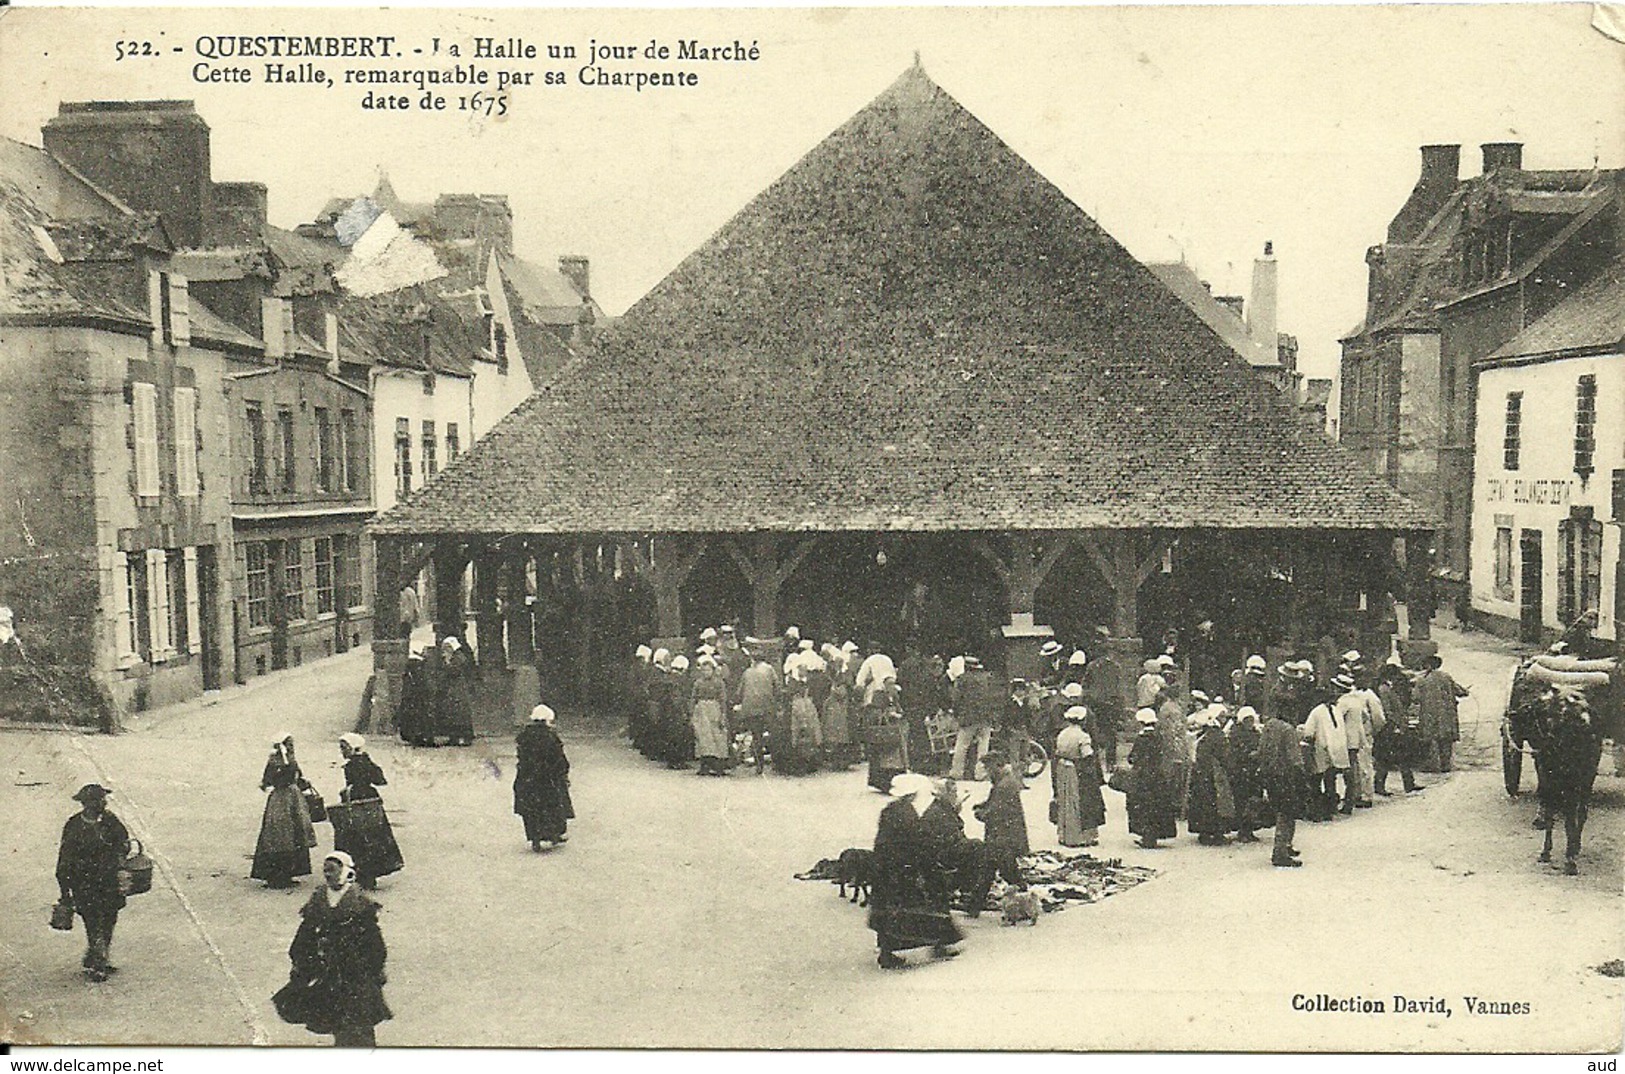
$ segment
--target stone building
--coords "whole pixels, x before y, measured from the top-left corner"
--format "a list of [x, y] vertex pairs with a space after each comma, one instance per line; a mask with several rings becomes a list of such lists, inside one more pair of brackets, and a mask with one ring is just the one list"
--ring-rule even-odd
[[209, 429], [215, 458], [230, 462], [229, 478], [219, 482], [230, 498], [230, 551], [218, 568], [232, 603], [225, 621], [238, 680], [366, 643], [371, 638], [370, 543], [362, 541], [363, 525], [372, 512], [369, 434], [373, 420], [364, 355], [346, 356], [339, 342], [334, 258], [321, 245], [267, 223], [267, 189], [260, 183], [216, 183], [212, 178], [209, 128], [188, 101], [66, 103], [42, 130], [45, 147], [53, 156], [137, 211], [155, 214], [175, 243], [170, 262], [194, 306], [217, 312], [223, 340], [219, 420]]
[[[377, 519], [380, 618], [401, 577], [426, 561], [444, 576], [478, 565], [472, 608], [488, 678], [537, 663], [550, 698], [624, 659], [639, 639], [682, 636], [735, 617], [764, 636], [790, 621], [819, 639], [853, 635], [868, 647], [976, 648], [995, 660], [999, 628], [1039, 620], [1067, 638], [1094, 639], [1130, 659], [1166, 625], [1214, 617], [1238, 654], [1251, 645], [1303, 646], [1345, 628], [1374, 653], [1388, 652], [1393, 539], [1426, 531], [1433, 521], [1297, 417], [1296, 408], [1100, 227], [914, 66], [752, 201], [614, 324], [600, 332], [592, 356], [572, 364], [434, 482]], [[375, 643], [386, 705], [402, 652]], [[456, 587], [440, 587], [437, 621], [462, 621]], [[1429, 609], [1418, 603], [1412, 629], [1425, 633]]]
[[1528, 642], [1549, 641], [1584, 611], [1598, 612], [1597, 636], [1617, 640], [1625, 602], [1625, 578], [1621, 572], [1621, 526], [1625, 524], [1625, 257], [1620, 258], [1474, 366], [1477, 378], [1474, 489], [1472, 512], [1472, 603], [1475, 622]]
[[[28, 667], [6, 669], [0, 718], [115, 725], [120, 715], [215, 688], [234, 674], [229, 576], [232, 547], [228, 438], [223, 383], [237, 350], [257, 344], [195, 296], [172, 257], [175, 242], [166, 216], [139, 210], [45, 150], [0, 139], [0, 459], [0, 603], [12, 608]], [[125, 166], [166, 159], [143, 140]], [[81, 106], [65, 106], [65, 114], [95, 117]]]
[[1441, 601], [1463, 617], [1468, 613], [1470, 520], [1473, 496], [1473, 363], [1497, 350], [1607, 264], [1621, 240], [1619, 173], [1593, 169], [1523, 170], [1521, 143], [1484, 144], [1481, 175], [1461, 179], [1459, 145], [1422, 146], [1422, 168], [1411, 194], [1389, 225], [1385, 242], [1370, 248], [1367, 314], [1342, 341], [1339, 430], [1340, 440], [1369, 467], [1440, 519], [1435, 555]]

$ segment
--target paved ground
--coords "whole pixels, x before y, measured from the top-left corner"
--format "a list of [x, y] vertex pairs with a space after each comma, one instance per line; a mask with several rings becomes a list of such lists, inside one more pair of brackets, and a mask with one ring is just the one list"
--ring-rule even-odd
[[[1099, 904], [1048, 915], [1033, 930], [974, 920], [960, 960], [880, 972], [861, 910], [838, 899], [832, 886], [790, 879], [818, 859], [870, 840], [880, 804], [856, 772], [793, 780], [740, 776], [710, 781], [651, 767], [610, 735], [566, 726], [579, 819], [566, 848], [532, 855], [509, 808], [512, 742], [490, 741], [468, 750], [414, 750], [385, 741], [374, 744], [407, 868], [381, 885], [395, 1020], [380, 1028], [384, 1044], [822, 1047], [1321, 1049], [1615, 1049], [1625, 984], [1593, 969], [1621, 956], [1622, 779], [1602, 777], [1580, 878], [1536, 866], [1531, 802], [1508, 802], [1493, 768], [1458, 773], [1417, 797], [1386, 801], [1350, 820], [1299, 827], [1306, 869], [1272, 870], [1263, 847], [1135, 849], [1125, 830], [1121, 798], [1110, 791], [1103, 854], [1159, 868], [1158, 878]], [[364, 651], [295, 670], [214, 700], [151, 714], [117, 738], [0, 731], [0, 807], [7, 818], [0, 897], [0, 1014], [13, 1041], [306, 1044], [314, 1038], [277, 1020], [268, 999], [285, 978], [296, 910], [310, 889], [273, 893], [246, 878], [263, 799], [256, 786], [272, 731], [293, 731], [306, 772], [331, 799], [340, 783], [335, 737], [352, 719], [369, 657]], [[55, 839], [74, 787], [95, 778], [117, 789], [113, 803], [160, 864], [159, 884], [122, 916], [114, 951], [125, 971], [108, 984], [86, 985], [77, 971], [82, 938], [48, 931]], [[1464, 708], [1464, 755], [1489, 764], [1511, 650], [1442, 633], [1447, 660], [1476, 695]], [[1445, 997], [1452, 1015], [1295, 1014], [1297, 994]], [[1502, 1017], [1468, 1014], [1465, 995], [1531, 1003], [1530, 1015]], [[1026, 800], [1035, 844], [1053, 846], [1045, 789], [1036, 785]]]

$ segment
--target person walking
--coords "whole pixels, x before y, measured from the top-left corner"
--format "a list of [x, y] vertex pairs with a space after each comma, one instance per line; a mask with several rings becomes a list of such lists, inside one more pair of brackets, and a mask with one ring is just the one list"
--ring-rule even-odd
[[1065, 724], [1055, 741], [1055, 820], [1058, 842], [1064, 847], [1086, 847], [1098, 845], [1098, 831], [1105, 818], [1105, 806], [1101, 788], [1101, 769], [1091, 737], [1085, 729], [1090, 719], [1090, 711], [1084, 705], [1073, 705], [1064, 712]]
[[312, 875], [310, 849], [318, 845], [303, 790], [306, 785], [295, 757], [292, 736], [284, 733], [277, 736], [262, 774], [260, 789], [268, 792], [250, 874], [250, 878], [263, 881], [268, 888], [284, 889], [293, 887], [295, 877]]
[[1404, 793], [1419, 793], [1422, 789], [1416, 782], [1414, 767], [1420, 748], [1419, 722], [1411, 698], [1411, 684], [1404, 668], [1396, 664], [1385, 664], [1379, 675], [1377, 693], [1384, 717], [1383, 726], [1376, 731], [1373, 750], [1374, 772], [1374, 795], [1388, 797], [1387, 780], [1390, 771], [1399, 770]]
[[[1341, 775], [1346, 790], [1350, 788], [1349, 759], [1345, 723], [1336, 713], [1334, 698], [1321, 701], [1313, 706], [1300, 729], [1303, 738], [1312, 748], [1312, 785], [1316, 791], [1307, 804], [1307, 819], [1314, 821], [1329, 821], [1338, 810], [1337, 778]], [[1339, 697], [1353, 684], [1346, 676], [1335, 676], [1331, 684]], [[1346, 813], [1352, 813], [1354, 795], [1350, 793]]]
[[1285, 719], [1282, 711], [1276, 710], [1269, 716], [1260, 732], [1258, 755], [1258, 772], [1274, 822], [1272, 865], [1279, 867], [1298, 867], [1301, 863], [1292, 845], [1295, 835], [1296, 820], [1301, 810], [1305, 779], [1300, 731]]
[[1442, 659], [1435, 654], [1428, 658], [1426, 670], [1416, 684], [1414, 692], [1420, 720], [1420, 734], [1425, 752], [1423, 770], [1447, 773], [1452, 770], [1454, 743], [1459, 740], [1458, 699], [1468, 696], [1468, 690], [1456, 682], [1443, 668]]
[[1226, 739], [1213, 710], [1209, 708], [1192, 715], [1190, 719], [1197, 724], [1198, 736], [1189, 783], [1187, 814], [1187, 825], [1202, 845], [1221, 846], [1228, 842], [1227, 833], [1233, 829], [1236, 816], [1235, 796], [1230, 780], [1231, 763]]
[[969, 781], [975, 777], [971, 753], [973, 746], [978, 760], [988, 752], [995, 725], [1000, 723], [1008, 702], [1004, 690], [1000, 689], [978, 657], [967, 655], [964, 659], [965, 671], [954, 687], [953, 708], [959, 727], [953, 748], [950, 777]]
[[415, 746], [430, 746], [434, 740], [434, 687], [429, 666], [421, 654], [414, 653], [406, 660], [403, 672], [400, 699], [396, 713], [397, 732], [402, 741]]
[[469, 653], [456, 636], [447, 636], [441, 643], [441, 678], [436, 733], [448, 738], [452, 746], [469, 746], [473, 740], [473, 685], [474, 667]]
[[1126, 793], [1129, 832], [1139, 837], [1139, 845], [1145, 849], [1157, 849], [1160, 839], [1174, 839], [1177, 834], [1175, 822], [1174, 783], [1164, 756], [1165, 748], [1158, 727], [1157, 712], [1145, 706], [1134, 714], [1139, 730], [1128, 756], [1130, 768]]
[[119, 912], [127, 904], [119, 871], [130, 850], [130, 837], [122, 821], [105, 806], [111, 791], [95, 782], [81, 787], [73, 796], [82, 809], [68, 818], [62, 831], [56, 869], [61, 904], [79, 916], [85, 928], [87, 947], [81, 963], [89, 980], [104, 981], [118, 969], [110, 963], [110, 948]]
[[360, 885], [365, 889], [375, 889], [378, 878], [398, 871], [404, 864], [377, 787], [388, 784], [383, 771], [367, 753], [365, 740], [360, 734], [348, 733], [339, 738], [340, 751], [345, 761], [343, 769], [345, 784], [340, 793], [340, 820], [334, 822], [334, 849], [351, 855]]
[[1228, 751], [1230, 760], [1232, 788], [1236, 802], [1238, 842], [1251, 843], [1259, 841], [1253, 831], [1265, 820], [1259, 771], [1259, 750], [1261, 733], [1258, 710], [1251, 706], [1242, 706], [1228, 730]]
[[726, 776], [730, 749], [726, 720], [728, 708], [728, 688], [714, 657], [706, 655], [696, 661], [696, 673], [690, 693], [691, 723], [699, 765], [697, 774], [701, 776]]
[[357, 887], [357, 868], [348, 853], [334, 850], [323, 861], [324, 886], [313, 893], [300, 912], [301, 921], [288, 951], [291, 965], [289, 982], [273, 996], [273, 1004], [284, 1021], [305, 1026], [311, 1033], [334, 1036], [334, 1046], [376, 1048], [376, 1025], [393, 1017], [383, 995], [387, 950], [378, 921], [380, 906]]
[[[749, 734], [757, 776], [762, 775], [765, 769], [768, 724], [779, 704], [780, 682], [777, 672], [765, 658], [761, 649], [752, 647], [752, 662], [740, 678], [739, 715], [743, 730]], [[755, 639], [747, 639], [748, 646]]]
[[556, 716], [553, 709], [543, 703], [533, 708], [526, 726], [519, 731], [516, 741], [517, 754], [513, 790], [514, 799], [513, 812], [523, 819], [526, 837], [533, 851], [540, 851], [543, 841], [557, 845], [567, 841], [567, 822], [575, 816], [569, 789], [569, 764], [562, 741], [556, 731]]
[[950, 916], [951, 896], [943, 863], [937, 858], [938, 843], [923, 818], [933, 799], [935, 789], [929, 777], [915, 773], [902, 773], [893, 778], [888, 790], [893, 799], [881, 812], [873, 847], [873, 876], [867, 926], [877, 934], [878, 962], [882, 969], [896, 969], [906, 964], [897, 952], [929, 946], [936, 957], [948, 958], [959, 954], [953, 946], [964, 938]]

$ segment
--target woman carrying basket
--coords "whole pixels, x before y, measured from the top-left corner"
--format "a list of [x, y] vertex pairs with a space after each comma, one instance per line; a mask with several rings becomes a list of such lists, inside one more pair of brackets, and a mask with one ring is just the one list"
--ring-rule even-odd
[[358, 882], [363, 889], [374, 889], [379, 877], [398, 871], [404, 864], [381, 800], [377, 787], [388, 783], [381, 768], [367, 755], [364, 738], [358, 734], [349, 733], [339, 737], [340, 750], [345, 759], [344, 772], [346, 783], [340, 794], [341, 805], [329, 807], [329, 816], [333, 823], [335, 850], [348, 853], [354, 860]]
[[310, 849], [316, 846], [316, 838], [303, 790], [306, 784], [294, 755], [294, 743], [291, 735], [281, 734], [274, 739], [262, 776], [260, 790], [268, 792], [250, 874], [252, 879], [263, 880], [268, 888], [284, 889], [293, 887], [295, 877], [312, 875]]

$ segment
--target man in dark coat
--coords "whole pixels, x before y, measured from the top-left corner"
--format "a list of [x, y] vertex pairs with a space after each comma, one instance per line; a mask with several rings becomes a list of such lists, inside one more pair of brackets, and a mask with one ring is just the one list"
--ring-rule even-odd
[[540, 851], [543, 840], [556, 845], [567, 841], [567, 821], [575, 817], [568, 784], [569, 764], [561, 740], [556, 731], [554, 710], [540, 703], [531, 712], [530, 721], [517, 735], [517, 755], [514, 784], [514, 812], [523, 819], [526, 837], [534, 851]]
[[880, 966], [890, 970], [905, 964], [896, 952], [929, 945], [937, 957], [951, 957], [959, 953], [951, 946], [963, 938], [950, 916], [950, 898], [943, 866], [939, 859], [935, 825], [928, 827], [923, 818], [935, 791], [929, 777], [914, 773], [903, 773], [893, 778], [889, 789], [894, 798], [881, 813], [873, 850], [873, 879], [867, 924], [876, 934]]
[[83, 808], [67, 820], [62, 833], [56, 870], [61, 902], [73, 909], [83, 921], [88, 945], [82, 960], [88, 979], [101, 982], [117, 970], [110, 962], [110, 946], [119, 911], [127, 904], [119, 879], [119, 870], [130, 850], [128, 830], [116, 816], [105, 808], [109, 790], [95, 783], [85, 785], [73, 797]]
[[[1105, 638], [1101, 638], [1093, 659], [1085, 657], [1081, 669], [1082, 700], [1092, 716], [1089, 731], [1098, 756], [1102, 759], [1107, 772], [1116, 767], [1118, 756], [1118, 740], [1125, 716], [1125, 688], [1122, 666], [1104, 645]], [[1073, 660], [1084, 655], [1081, 651], [1073, 654]]]
[[1296, 867], [1301, 864], [1292, 845], [1297, 817], [1301, 808], [1305, 784], [1305, 768], [1300, 736], [1296, 725], [1288, 722], [1279, 711], [1270, 716], [1260, 734], [1258, 753], [1259, 777], [1274, 815], [1275, 831], [1271, 865], [1279, 867]]
[[315, 1034], [333, 1034], [335, 1046], [376, 1048], [375, 1026], [393, 1016], [383, 997], [387, 951], [378, 923], [379, 906], [355, 886], [355, 867], [347, 854], [335, 850], [323, 862], [324, 887], [315, 891], [300, 912], [301, 922], [289, 950], [291, 965], [289, 983], [272, 997], [280, 1018], [292, 1024], [301, 1024]]
[[966, 671], [954, 688], [953, 705], [955, 717], [960, 727], [954, 746], [950, 774], [955, 779], [973, 779], [974, 775], [970, 754], [973, 745], [978, 753], [985, 753], [988, 749], [994, 727], [1002, 720], [1008, 702], [1007, 693], [983, 667], [980, 660], [972, 656], [965, 656]]
[[1021, 796], [1024, 785], [1008, 759], [993, 752], [985, 758], [988, 775], [993, 784], [988, 797], [972, 810], [984, 825], [984, 859], [982, 873], [977, 889], [971, 896], [971, 905], [982, 907], [995, 877], [1001, 877], [1014, 888], [1025, 890], [1027, 885], [1019, 864], [1019, 858], [1031, 852]]
[[1425, 755], [1432, 764], [1423, 766], [1425, 771], [1451, 772], [1454, 743], [1460, 738], [1457, 700], [1468, 695], [1467, 689], [1458, 684], [1443, 668], [1442, 661], [1436, 654], [1428, 658], [1427, 669], [1415, 685], [1414, 696], [1420, 719], [1420, 734], [1429, 753]]

